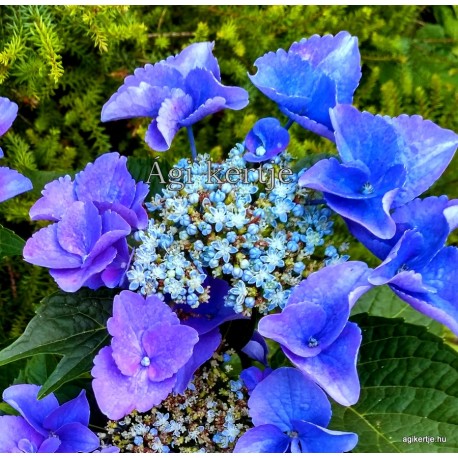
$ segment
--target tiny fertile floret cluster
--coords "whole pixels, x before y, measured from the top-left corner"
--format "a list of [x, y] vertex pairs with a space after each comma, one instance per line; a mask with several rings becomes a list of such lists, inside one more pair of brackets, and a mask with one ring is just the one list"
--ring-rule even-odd
[[[310, 194], [297, 186], [298, 176], [290, 170], [291, 158], [287, 152], [277, 156], [275, 160], [257, 168], [250, 168], [242, 156], [244, 148], [240, 145], [232, 149], [227, 160], [219, 164], [210, 164], [208, 155], [199, 155], [197, 161], [191, 164], [183, 159], [175, 167], [187, 170], [176, 189], [164, 189], [162, 195], [157, 194], [147, 206], [151, 213], [148, 229], [135, 233], [140, 245], [136, 250], [133, 266], [127, 275], [130, 282], [130, 289], [148, 295], [152, 294], [167, 295], [174, 301], [197, 308], [209, 292], [202, 286], [208, 274], [227, 280], [231, 287], [225, 304], [248, 315], [254, 307], [262, 313], [285, 306], [291, 288], [300, 282], [308, 270], [310, 258], [318, 247], [322, 247], [333, 232], [329, 209], [310, 204]], [[335, 246], [326, 248], [326, 263], [344, 261], [347, 257], [340, 257]], [[284, 178], [280, 171], [286, 171], [290, 174]]]

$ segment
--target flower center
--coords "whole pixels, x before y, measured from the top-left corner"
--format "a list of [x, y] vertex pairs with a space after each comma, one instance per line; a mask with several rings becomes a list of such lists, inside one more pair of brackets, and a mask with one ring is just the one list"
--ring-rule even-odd
[[313, 337], [310, 337], [308, 343], [308, 347], [313, 348], [318, 346], [319, 344], [318, 340]]
[[255, 153], [257, 156], [261, 156], [265, 155], [266, 151], [266, 149], [262, 145], [257, 147]]
[[396, 273], [397, 274], [402, 273], [402, 272], [410, 270], [410, 269], [407, 264], [402, 264], [398, 269]]
[[150, 361], [149, 357], [146, 356], [142, 358], [141, 363], [142, 366], [147, 367], [150, 365]]
[[367, 195], [371, 194], [374, 192], [374, 188], [372, 184], [370, 182], [366, 182], [363, 186], [361, 192], [363, 193], [361, 194]]

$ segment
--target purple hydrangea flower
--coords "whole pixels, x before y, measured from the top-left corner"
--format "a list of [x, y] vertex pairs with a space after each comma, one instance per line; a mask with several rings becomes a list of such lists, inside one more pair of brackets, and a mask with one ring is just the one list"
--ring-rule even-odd
[[216, 58], [212, 55], [213, 43], [204, 42], [191, 44], [180, 53], [154, 65], [148, 64], [142, 68], [137, 68], [134, 73], [125, 79], [124, 83], [103, 107], [101, 117], [103, 122], [136, 117], [145, 117], [154, 118], [148, 129], [145, 140], [150, 147], [158, 151], [168, 150], [176, 133], [183, 127], [189, 127], [209, 115], [226, 108], [237, 110], [245, 107], [248, 103], [248, 94], [243, 88], [222, 86], [220, 72]]
[[24, 248], [23, 255], [25, 260], [33, 264], [49, 268], [51, 274], [61, 289], [67, 292], [75, 292], [84, 286], [95, 289], [103, 285], [114, 287], [118, 285], [126, 268], [129, 259], [126, 238], [131, 232], [131, 227], [118, 213], [108, 210], [100, 214], [92, 202], [77, 202], [71, 204], [58, 222], [44, 228], [33, 235], [27, 242]]
[[55, 453], [92, 452], [100, 446], [100, 442], [97, 436], [88, 428], [90, 412], [84, 389], [78, 397], [63, 404], [59, 404], [54, 394], [49, 395], [38, 401], [37, 396], [41, 386], [23, 384], [12, 386], [6, 389], [3, 394], [3, 400], [9, 404], [20, 413], [22, 417], [10, 416], [0, 416], [0, 452]]
[[384, 239], [391, 239], [396, 231], [396, 224], [390, 213], [390, 209], [399, 207], [412, 200], [431, 186], [441, 175], [452, 158], [458, 144], [458, 136], [450, 130], [443, 129], [430, 121], [424, 120], [419, 116], [402, 115], [397, 118], [390, 118], [359, 111], [354, 107], [347, 105], [340, 105], [330, 111], [333, 125], [335, 129], [336, 142], [342, 163], [333, 158], [320, 161], [300, 176], [299, 185], [322, 191], [329, 207], [346, 219], [362, 226], [379, 238]]
[[458, 301], [455, 289], [458, 279], [458, 247], [444, 247], [449, 233], [455, 228], [458, 221], [458, 201], [449, 201], [446, 196], [434, 197], [423, 199], [417, 199], [396, 210], [393, 215], [397, 230], [395, 236], [389, 240], [378, 239], [363, 228], [354, 224], [349, 225], [352, 233], [378, 257], [384, 260], [368, 277], [369, 282], [375, 285], [387, 284], [405, 301], [420, 312], [438, 321], [447, 326], [458, 335]]
[[287, 52], [280, 48], [276, 53], [270, 52], [257, 59], [254, 65], [258, 68], [258, 72], [253, 76], [249, 76], [254, 85], [268, 97], [278, 104], [281, 111], [304, 128], [334, 141], [333, 129], [329, 115], [329, 109], [339, 104], [351, 104], [354, 92], [359, 83], [361, 76], [360, 56], [357, 44], [357, 38], [351, 36], [348, 32], [342, 31], [335, 36], [327, 35], [322, 37], [315, 35], [292, 45]]
[[270, 160], [286, 149], [290, 141], [290, 137], [286, 128], [282, 127], [279, 120], [275, 118], [270, 117], [258, 120], [245, 138], [245, 146], [248, 151], [243, 157], [246, 161], [255, 162], [261, 162]]
[[312, 274], [295, 287], [282, 313], [265, 316], [259, 321], [258, 328], [260, 334], [280, 343], [285, 355], [302, 371], [315, 381], [334, 399], [342, 405], [351, 405], [357, 402], [359, 396], [360, 388], [356, 367], [356, 360], [361, 340], [361, 332], [357, 325], [348, 321], [351, 308], [359, 297], [371, 288], [367, 278], [371, 270], [363, 262], [351, 262], [328, 266]]
[[93, 164], [89, 163], [84, 170], [77, 174], [74, 181], [67, 175], [47, 184], [42, 192], [43, 196], [30, 208], [30, 216], [32, 220], [42, 220], [59, 221], [74, 201], [93, 202], [100, 212], [107, 210], [113, 210], [123, 217], [130, 226], [135, 229], [146, 229], [148, 219], [146, 211], [143, 206], [143, 202], [149, 190], [148, 185], [142, 182], [136, 183], [127, 168], [127, 158], [120, 155], [116, 152], [104, 154], [95, 160]]
[[240, 374], [240, 378], [243, 382], [248, 391], [249, 396], [256, 386], [269, 375], [273, 372], [273, 368], [267, 367], [263, 370], [255, 366], [253, 366], [246, 369], [242, 370]]
[[155, 296], [144, 297], [129, 291], [122, 291], [114, 300], [113, 317], [108, 320], [107, 326], [112, 338], [111, 345], [104, 347], [94, 359], [93, 376], [93, 389], [101, 411], [110, 418], [116, 420], [135, 410], [145, 412], [161, 402], [172, 392], [177, 380], [177, 374], [192, 357], [194, 348], [199, 340], [198, 332], [189, 326], [182, 325], [176, 314], [171, 311], [170, 307]]
[[353, 433], [332, 431], [326, 428], [331, 418], [331, 406], [324, 392], [312, 381], [295, 368], [281, 368], [276, 370], [256, 386], [252, 393], [248, 402], [250, 416], [255, 427], [247, 431], [238, 441], [234, 449], [234, 453], [282, 453], [345, 452], [354, 448], [358, 440], [357, 435]]
[[[19, 173], [18, 172], [7, 167], [0, 167], [0, 202], [5, 201], [17, 195], [32, 189], [32, 184], [30, 180]], [[4, 97], [0, 97], [0, 136], [4, 135], [11, 126], [17, 115], [18, 108], [17, 104]], [[0, 158], [3, 158], [4, 154], [2, 149], [0, 147]]]
[[148, 186], [142, 182], [136, 183], [128, 171], [125, 157], [120, 157], [118, 153], [107, 153], [88, 166], [81, 172], [77, 174], [73, 182], [68, 175], [46, 185], [42, 197], [31, 208], [30, 215], [33, 220], [44, 219], [56, 222], [40, 230], [27, 241], [23, 254], [26, 261], [51, 269], [50, 273], [63, 291], [74, 292], [84, 286], [94, 289], [104, 286], [113, 288], [123, 283], [130, 259], [126, 238], [131, 233], [132, 229], [145, 228], [147, 224], [147, 214], [142, 205], [148, 191]]

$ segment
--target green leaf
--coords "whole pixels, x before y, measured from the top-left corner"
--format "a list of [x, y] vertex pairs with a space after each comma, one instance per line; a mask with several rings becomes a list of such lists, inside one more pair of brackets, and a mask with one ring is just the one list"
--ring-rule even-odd
[[384, 285], [372, 289], [360, 298], [352, 310], [352, 316], [361, 313], [366, 313], [372, 316], [379, 316], [389, 318], [402, 318], [408, 323], [425, 326], [431, 332], [439, 336], [443, 336], [444, 330], [442, 325], [436, 321], [420, 313], [414, 309], [408, 304], [400, 299], [388, 286]]
[[[360, 325], [363, 334], [358, 371], [362, 388], [359, 403], [348, 408], [334, 404], [331, 429], [356, 432], [360, 437], [355, 452], [458, 452], [458, 354], [446, 345], [436, 336], [426, 331], [424, 327], [408, 324], [399, 319], [388, 319], [380, 317], [371, 317], [364, 314], [351, 318]], [[434, 443], [411, 441], [420, 437], [434, 438]], [[438, 438], [446, 440], [439, 442]]]
[[0, 257], [18, 255], [22, 255], [23, 248], [25, 244], [24, 240], [12, 231], [0, 225]]
[[76, 293], [68, 293], [58, 292], [44, 299], [35, 316], [30, 322], [21, 337], [0, 352], [0, 366], [31, 356], [43, 354], [53, 354], [63, 356], [57, 366], [45, 381], [39, 394], [40, 399], [69, 381], [76, 379], [91, 369], [94, 356], [107, 341], [109, 337], [106, 330], [106, 322], [112, 312], [112, 305], [115, 292], [111, 290], [101, 290], [95, 291], [84, 289]]

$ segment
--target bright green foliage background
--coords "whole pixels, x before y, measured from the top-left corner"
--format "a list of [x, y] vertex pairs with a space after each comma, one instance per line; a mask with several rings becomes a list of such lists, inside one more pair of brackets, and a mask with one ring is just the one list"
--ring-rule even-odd
[[[259, 117], [274, 116], [284, 119], [274, 104], [252, 86], [246, 74], [256, 72], [255, 60], [266, 52], [289, 47], [291, 43], [314, 34], [336, 33], [344, 29], [359, 38], [363, 76], [353, 102], [360, 109], [393, 116], [403, 113], [420, 115], [458, 132], [458, 7], [452, 6], [152, 6], [0, 6], [0, 93], [19, 104], [19, 115], [9, 132], [0, 139], [6, 157], [1, 162], [32, 178], [34, 190], [0, 205], [0, 224], [14, 231], [18, 236], [0, 227], [0, 348], [6, 347], [19, 337], [39, 307], [54, 312], [71, 299], [58, 294], [39, 304], [44, 297], [58, 290], [45, 269], [26, 264], [19, 254], [24, 240], [45, 223], [31, 223], [27, 213], [46, 183], [66, 173], [73, 174], [104, 152], [117, 151], [130, 157], [133, 174], [144, 179], [147, 171], [138, 169], [159, 154], [168, 163], [190, 154], [185, 131], [178, 133], [170, 152], [157, 154], [148, 148], [143, 139], [149, 119], [134, 119], [102, 124], [99, 116], [103, 105], [135, 68], [179, 52], [191, 42], [215, 40], [214, 53], [219, 60], [223, 84], [243, 86], [250, 93], [250, 104], [245, 110], [220, 112], [198, 123], [194, 129], [198, 151], [211, 153], [214, 159], [220, 158], [237, 142], [241, 140]], [[458, 384], [456, 353], [439, 342], [445, 331], [441, 326], [422, 317], [395, 297], [387, 287], [370, 292], [354, 311], [371, 315], [405, 319], [387, 325], [380, 321], [363, 321], [367, 345], [361, 356], [368, 369], [371, 360], [378, 364], [383, 355], [388, 327], [398, 330], [403, 344], [396, 348], [396, 358], [388, 361], [381, 374], [383, 383], [370, 371], [360, 368], [361, 382], [372, 381], [377, 389], [363, 391], [361, 403], [352, 410], [336, 409], [335, 427], [350, 430], [363, 418], [373, 415], [356, 451], [457, 451], [451, 442], [451, 428], [458, 428], [458, 419], [431, 405], [422, 410], [421, 403], [396, 406], [400, 411], [413, 410], [407, 420], [386, 401], [379, 405], [373, 400], [405, 395], [429, 399], [431, 387], [418, 387], [414, 383], [430, 383], [440, 362], [445, 381], [455, 379], [455, 388]], [[47, 388], [54, 388], [88, 370], [80, 360], [75, 360], [75, 368], [62, 369], [69, 357], [63, 347], [57, 355], [36, 355], [26, 363], [22, 360], [0, 367], [0, 391], [14, 379], [48, 384]], [[427, 415], [430, 433], [447, 435], [450, 440], [439, 449], [426, 444], [408, 449], [400, 443], [402, 426]], [[335, 153], [335, 145], [293, 125], [290, 152], [297, 157], [315, 161], [324, 153]], [[457, 198], [458, 164], [456, 157], [444, 175], [429, 192]], [[398, 390], [391, 393], [386, 384], [397, 383], [403, 359], [420, 368], [423, 357], [431, 360], [423, 375], [413, 378], [406, 374]], [[384, 439], [376, 432], [379, 416], [391, 420], [396, 430]], [[440, 388], [438, 404], [456, 406], [457, 390]], [[351, 258], [376, 262], [365, 249], [354, 244]], [[86, 331], [101, 345], [103, 321]], [[346, 237], [345, 226], [337, 221], [338, 238]], [[14, 361], [23, 357], [17, 347], [10, 355], [15, 354]], [[36, 338], [54, 337], [35, 333]], [[370, 344], [374, 337], [383, 343]], [[42, 326], [36, 317], [33, 326]], [[429, 326], [428, 332], [417, 325]]]

